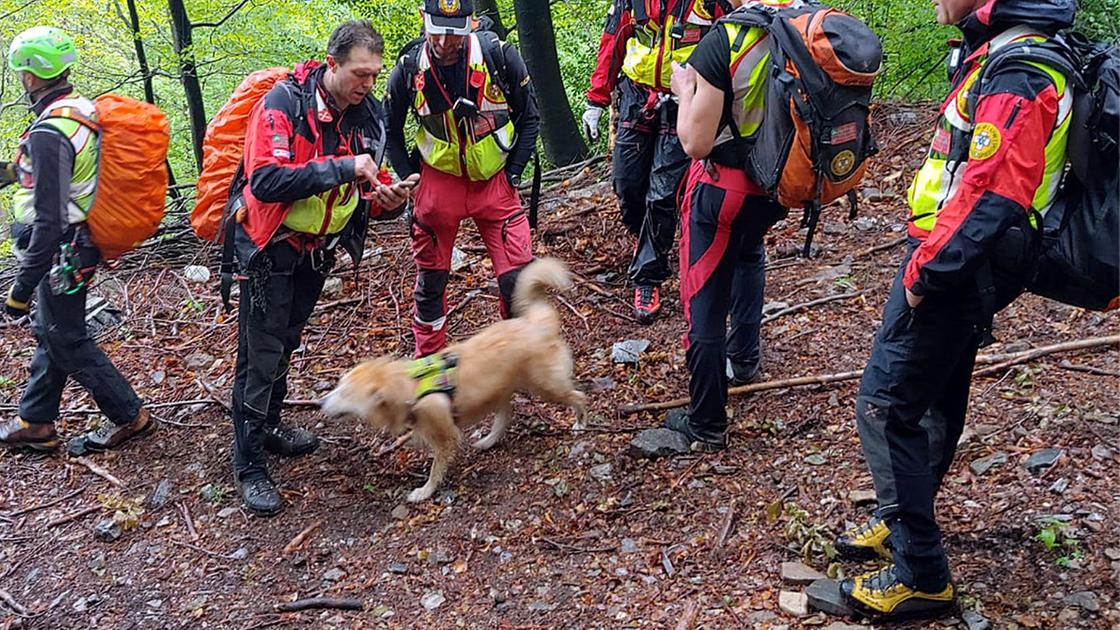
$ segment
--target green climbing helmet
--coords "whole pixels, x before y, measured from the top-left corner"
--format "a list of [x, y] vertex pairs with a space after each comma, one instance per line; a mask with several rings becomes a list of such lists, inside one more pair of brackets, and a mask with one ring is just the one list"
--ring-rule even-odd
[[48, 80], [59, 76], [76, 63], [78, 59], [77, 50], [70, 36], [63, 31], [53, 27], [42, 26], [29, 29], [16, 36], [10, 46], [8, 58], [10, 69], [17, 71], [26, 71], [41, 79]]

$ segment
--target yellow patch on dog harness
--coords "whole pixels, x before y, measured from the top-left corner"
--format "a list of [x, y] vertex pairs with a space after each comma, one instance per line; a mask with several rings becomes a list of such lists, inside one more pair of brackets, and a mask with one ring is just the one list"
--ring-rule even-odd
[[413, 400], [418, 401], [425, 396], [432, 394], [441, 393], [453, 398], [457, 385], [457, 356], [449, 353], [441, 353], [427, 356], [410, 362], [408, 366], [408, 375], [417, 382]]

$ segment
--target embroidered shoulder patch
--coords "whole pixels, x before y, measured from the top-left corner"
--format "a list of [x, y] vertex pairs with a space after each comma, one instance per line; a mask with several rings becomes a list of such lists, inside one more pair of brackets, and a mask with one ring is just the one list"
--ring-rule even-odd
[[985, 122], [977, 125], [975, 128], [969, 153], [970, 159], [977, 160], [985, 160], [993, 156], [999, 149], [1001, 142], [1001, 135], [998, 128], [994, 125], [990, 123]]

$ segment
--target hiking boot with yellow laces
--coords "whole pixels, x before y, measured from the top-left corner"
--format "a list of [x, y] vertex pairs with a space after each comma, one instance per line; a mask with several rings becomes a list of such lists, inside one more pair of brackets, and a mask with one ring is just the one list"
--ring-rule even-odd
[[835, 542], [834, 546], [842, 559], [859, 562], [877, 559], [892, 560], [892, 554], [890, 544], [890, 531], [886, 521], [874, 513], [866, 522], [840, 535]]
[[843, 580], [840, 585], [840, 590], [848, 605], [856, 612], [875, 621], [889, 621], [938, 617], [952, 610], [955, 606], [953, 585], [949, 582], [940, 590], [936, 592], [919, 591], [904, 584], [898, 578], [893, 564], [878, 571]]
[[51, 451], [58, 447], [60, 442], [53, 424], [35, 424], [29, 423], [20, 418], [14, 418], [0, 424], [0, 443], [13, 448], [23, 448], [42, 451]]

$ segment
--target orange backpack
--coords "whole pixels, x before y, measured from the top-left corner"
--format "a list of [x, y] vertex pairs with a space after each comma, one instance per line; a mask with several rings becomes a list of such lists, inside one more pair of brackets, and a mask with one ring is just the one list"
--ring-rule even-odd
[[93, 202], [86, 219], [92, 240], [104, 259], [112, 260], [133, 249], [156, 232], [164, 216], [168, 179], [166, 163], [170, 136], [169, 124], [165, 115], [154, 105], [114, 94], [106, 94], [95, 99], [96, 120], [90, 120], [68, 108], [58, 114], [91, 129], [97, 136], [100, 150], [96, 190]]
[[254, 107], [271, 89], [274, 85], [288, 76], [290, 69], [274, 67], [253, 72], [245, 78], [208, 125], [203, 142], [203, 166], [197, 183], [196, 204], [191, 214], [191, 226], [200, 238], [213, 242], [220, 242], [222, 236], [220, 228], [232, 185], [243, 157], [245, 138], [250, 115]]

